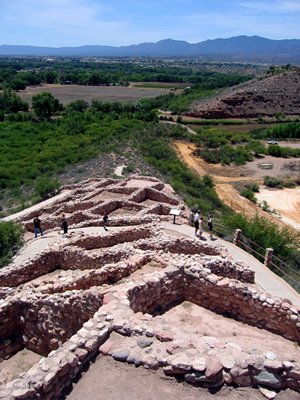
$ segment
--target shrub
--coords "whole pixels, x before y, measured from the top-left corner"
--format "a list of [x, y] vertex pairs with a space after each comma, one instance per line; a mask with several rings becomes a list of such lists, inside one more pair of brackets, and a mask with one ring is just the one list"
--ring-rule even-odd
[[261, 206], [263, 210], [267, 212], [270, 211], [270, 207], [266, 200], [263, 200], [263, 202]]
[[36, 193], [44, 200], [48, 198], [52, 197], [58, 194], [59, 193], [60, 185], [59, 181], [55, 178], [56, 179], [51, 180], [44, 178], [40, 178], [37, 182], [35, 188]]
[[268, 176], [265, 176], [264, 181], [264, 185], [270, 187], [282, 188], [283, 186], [283, 181], [279, 179]]
[[257, 183], [253, 182], [252, 182], [248, 184], [247, 183], [246, 188], [252, 191], [257, 193], [258, 191], [259, 193], [259, 185]]
[[289, 188], [294, 188], [296, 187], [296, 183], [293, 181], [286, 181], [288, 182], [284, 182], [284, 187]]
[[6, 265], [10, 262], [11, 258], [21, 246], [23, 243], [23, 234], [24, 230], [22, 225], [20, 223], [16, 223], [12, 221], [0, 221], [0, 268]]
[[248, 199], [254, 203], [258, 202], [257, 201], [257, 200], [255, 196], [253, 191], [249, 189], [243, 189], [240, 194], [244, 197]]

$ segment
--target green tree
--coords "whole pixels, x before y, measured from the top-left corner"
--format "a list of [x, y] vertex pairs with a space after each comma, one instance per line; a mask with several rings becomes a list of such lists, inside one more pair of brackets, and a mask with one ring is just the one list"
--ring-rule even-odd
[[23, 234], [24, 230], [22, 225], [20, 223], [16, 223], [12, 221], [0, 221], [0, 267], [7, 265], [10, 261], [12, 257], [21, 246], [23, 243]]
[[60, 184], [58, 180], [56, 178], [52, 180], [50, 180], [46, 178], [41, 178], [37, 180], [37, 182], [35, 188], [36, 193], [44, 200], [48, 198], [52, 197], [58, 194], [60, 189]]
[[38, 94], [32, 97], [32, 107], [34, 110], [37, 116], [41, 118], [42, 120], [45, 119], [50, 120], [51, 116], [52, 116], [58, 111], [62, 111], [63, 107], [63, 106], [52, 94], [47, 92], [43, 92], [42, 94]]
[[73, 111], [81, 112], [82, 113], [88, 109], [89, 105], [85, 100], [79, 99], [74, 101], [73, 101], [69, 103], [66, 109], [66, 112]]

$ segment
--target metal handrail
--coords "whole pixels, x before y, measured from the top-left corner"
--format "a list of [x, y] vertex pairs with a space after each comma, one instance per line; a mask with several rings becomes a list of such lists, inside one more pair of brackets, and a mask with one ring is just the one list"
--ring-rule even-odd
[[[268, 263], [277, 269], [281, 272], [281, 273], [287, 277], [297, 285], [300, 286], [300, 284], [287, 273], [284, 271], [277, 265], [271, 261]], [[246, 249], [247, 252], [251, 252], [256, 254], [258, 256], [265, 258], [261, 253], [259, 253], [251, 247], [246, 244], [240, 240], [238, 240], [237, 243], [243, 245]], [[275, 259], [298, 276], [300, 276], [300, 273], [294, 269], [274, 255], [272, 255], [272, 258]], [[243, 234], [242, 235], [243, 238], [248, 241], [262, 250], [266, 253], [266, 249], [263, 247], [254, 242]], [[223, 226], [219, 224], [214, 224], [215, 228], [216, 226], [228, 231], [233, 231], [232, 229], [224, 227]], [[215, 230], [216, 235], [218, 233], [224, 234], [223, 232], [218, 232], [220, 231]], [[230, 238], [234, 239], [234, 236], [232, 236], [228, 234], [226, 234]]]
[[300, 273], [291, 267], [283, 261], [281, 260], [277, 257], [273, 255], [273, 259], [274, 258], [286, 267], [292, 270], [296, 275], [300, 276]]
[[276, 268], [283, 274], [286, 276], [298, 286], [300, 287], [300, 283], [298, 282], [289, 275], [284, 271], [272, 262], [270, 262], [271, 265]]
[[242, 233], [242, 235], [245, 239], [261, 249], [265, 251], [266, 249], [252, 241], [252, 240], [248, 238], [244, 235]]
[[240, 241], [237, 242], [241, 244], [244, 246], [249, 249], [250, 249], [250, 251], [258, 255], [263, 258], [265, 258], [265, 256], [259, 253], [249, 246], [244, 243]]

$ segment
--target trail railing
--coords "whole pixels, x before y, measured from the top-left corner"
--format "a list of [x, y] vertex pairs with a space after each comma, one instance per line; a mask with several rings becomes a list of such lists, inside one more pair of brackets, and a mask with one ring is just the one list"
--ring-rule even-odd
[[233, 230], [225, 227], [218, 224], [214, 224], [214, 233], [221, 238], [238, 246], [242, 248], [250, 254], [261, 261], [265, 265], [282, 278], [300, 294], [300, 273], [296, 270], [277, 257], [273, 253], [273, 249], [269, 248], [264, 248], [251, 240], [244, 235], [240, 229]]

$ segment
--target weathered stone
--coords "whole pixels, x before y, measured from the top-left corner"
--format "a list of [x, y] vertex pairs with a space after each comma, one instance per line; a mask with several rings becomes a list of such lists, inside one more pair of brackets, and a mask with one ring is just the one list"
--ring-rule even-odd
[[254, 375], [253, 378], [255, 384], [270, 387], [275, 389], [279, 389], [281, 385], [280, 378], [277, 374], [266, 371], [263, 371], [258, 374], [259, 375]]
[[118, 351], [117, 351], [112, 354], [113, 358], [117, 361], [122, 361], [122, 362], [126, 361], [130, 353], [130, 351], [128, 350], [120, 350]]
[[169, 331], [165, 330], [155, 330], [155, 334], [156, 338], [162, 342], [172, 341], [174, 337], [173, 338], [173, 334]]
[[208, 378], [212, 378], [216, 376], [222, 369], [222, 366], [218, 357], [210, 357], [207, 361], [207, 367], [205, 373], [206, 377]]
[[235, 359], [233, 357], [229, 356], [221, 356], [220, 358], [220, 362], [222, 366], [226, 369], [232, 369], [235, 365]]
[[206, 365], [207, 361], [205, 357], [200, 357], [193, 360], [192, 365], [192, 367], [195, 371], [200, 372], [204, 372], [206, 369]]
[[153, 340], [145, 337], [140, 337], [137, 339], [137, 343], [140, 348], [145, 348], [151, 346], [153, 342]]
[[265, 358], [267, 358], [269, 360], [276, 360], [278, 358], [277, 354], [276, 354], [272, 352], [269, 351], [265, 353]]
[[261, 392], [267, 399], [272, 400], [277, 396], [277, 392], [276, 391], [269, 388], [264, 387], [259, 385], [258, 387]]

